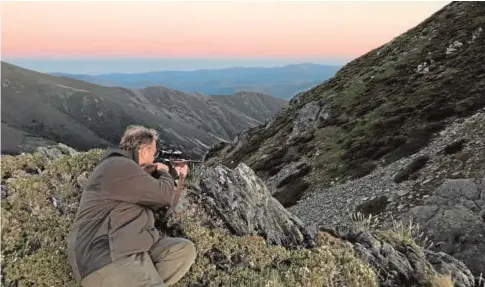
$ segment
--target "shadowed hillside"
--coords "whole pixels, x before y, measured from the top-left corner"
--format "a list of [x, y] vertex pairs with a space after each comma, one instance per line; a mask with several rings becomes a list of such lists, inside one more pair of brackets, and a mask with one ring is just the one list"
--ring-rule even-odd
[[272, 188], [277, 197], [288, 206], [294, 204], [311, 185], [345, 181], [367, 175], [377, 167], [389, 164], [414, 153], [425, 147], [436, 134], [458, 117], [466, 117], [485, 106], [485, 23], [485, 4], [478, 2], [454, 2], [436, 13], [417, 26], [384, 45], [347, 64], [330, 80], [292, 99], [289, 108], [279, 113], [266, 124], [255, 127], [241, 134], [233, 145], [216, 145], [210, 152], [208, 158], [233, 166], [241, 162], [249, 164]]
[[294, 98], [288, 108], [270, 119], [268, 123], [242, 132], [232, 144], [223, 143], [213, 146], [207, 155], [210, 164], [222, 163], [232, 167], [244, 162], [253, 168], [264, 180], [275, 197], [308, 225], [321, 225], [326, 226], [349, 221], [342, 213], [361, 212], [366, 216], [373, 216], [380, 226], [390, 226], [392, 218], [411, 220], [423, 227], [423, 234], [434, 243], [432, 250], [445, 252], [463, 261], [477, 277], [485, 270], [485, 224], [484, 220], [485, 188], [485, 58], [485, 2], [452, 2], [417, 26], [386, 44], [349, 63], [328, 81]]
[[247, 93], [224, 97], [209, 97], [198, 94], [188, 94], [158, 86], [148, 87], [138, 90], [134, 90], [118, 87], [106, 87], [63, 77], [58, 77], [20, 68], [2, 61], [2, 153], [16, 153], [20, 151], [32, 151], [41, 143], [61, 142], [82, 150], [98, 147], [105, 147], [110, 144], [117, 144], [122, 133], [127, 125], [136, 123], [155, 128], [160, 131], [163, 145], [167, 148], [179, 148], [185, 150], [187, 154], [202, 155], [210, 145], [222, 141], [231, 141], [238, 132], [262, 123], [288, 104], [282, 100], [256, 93]]

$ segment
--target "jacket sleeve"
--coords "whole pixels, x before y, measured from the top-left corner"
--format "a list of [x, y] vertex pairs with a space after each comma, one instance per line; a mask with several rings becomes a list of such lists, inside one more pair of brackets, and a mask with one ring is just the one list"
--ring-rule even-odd
[[145, 205], [154, 208], [158, 208], [173, 204], [175, 195], [174, 184], [173, 178], [166, 172], [161, 172], [158, 179], [153, 177], [138, 166], [135, 162], [124, 159], [115, 159], [107, 165], [101, 181], [102, 197], [136, 204]]

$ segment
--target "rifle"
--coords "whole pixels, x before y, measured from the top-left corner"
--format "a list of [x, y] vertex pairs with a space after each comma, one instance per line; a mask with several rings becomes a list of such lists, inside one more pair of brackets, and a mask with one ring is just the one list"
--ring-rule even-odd
[[193, 163], [203, 163], [203, 161], [202, 160], [198, 160], [186, 159], [182, 158], [182, 151], [163, 150], [159, 150], [157, 155], [155, 158], [154, 162], [159, 162], [165, 164], [169, 167], [169, 172], [176, 181], [178, 179], [178, 175], [175, 169], [175, 166]]
[[203, 160], [198, 160], [186, 159], [182, 158], [182, 151], [162, 150], [158, 150], [154, 160], [155, 163], [158, 162], [165, 164], [169, 167], [169, 173], [173, 178], [178, 192], [176, 192], [174, 203], [169, 208], [166, 212], [163, 218], [164, 222], [166, 222], [168, 218], [173, 211], [177, 205], [183, 188], [183, 178], [180, 187], [179, 184], [179, 177], [177, 172], [174, 167], [178, 165], [183, 165], [193, 163], [203, 163]]

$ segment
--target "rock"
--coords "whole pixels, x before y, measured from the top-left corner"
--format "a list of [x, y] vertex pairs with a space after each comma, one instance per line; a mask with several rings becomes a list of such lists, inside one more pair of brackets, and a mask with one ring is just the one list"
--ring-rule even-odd
[[56, 148], [38, 147], [37, 150], [40, 153], [46, 158], [50, 160], [54, 160], [62, 156], [62, 152], [58, 149]]
[[45, 157], [50, 160], [54, 160], [62, 156], [63, 155], [68, 155], [72, 156], [77, 154], [78, 152], [72, 148], [64, 144], [60, 143], [58, 145], [42, 147], [38, 147], [37, 150], [39, 152]]
[[72, 156], [73, 156], [79, 153], [74, 149], [64, 144], [60, 143], [59, 142], [58, 147], [64, 154], [68, 154]]
[[432, 251], [426, 251], [426, 258], [438, 273], [443, 274], [450, 274], [454, 282], [456, 287], [474, 286], [475, 279], [473, 275], [464, 263], [447, 254], [443, 252], [438, 252], [436, 253]]
[[479, 254], [485, 254], [485, 223], [481, 214], [485, 208], [485, 186], [476, 182], [472, 179], [458, 179], [454, 180], [447, 180], [436, 190], [432, 196], [425, 200], [422, 205], [412, 208], [403, 218], [411, 219], [419, 224], [431, 241], [435, 242], [436, 248], [462, 261], [468, 266], [475, 276], [479, 276], [485, 269], [485, 256], [476, 256]]
[[427, 66], [427, 62], [423, 62], [423, 63], [418, 65], [416, 72], [419, 73], [425, 74], [429, 72], [429, 67]]
[[432, 181], [432, 178], [429, 178], [425, 180], [422, 182], [422, 185], [424, 185]]
[[286, 246], [300, 246], [313, 243], [313, 235], [308, 232], [302, 222], [288, 211], [271, 195], [263, 181], [244, 163], [240, 163], [233, 171], [223, 165], [219, 165], [214, 168], [205, 168], [200, 175], [200, 189], [192, 192], [200, 198], [209, 212], [222, 219], [233, 232], [238, 235], [249, 234], [258, 234], [262, 236], [271, 244], [276, 244]]
[[448, 55], [452, 54], [457, 51], [457, 49], [463, 45], [461, 42], [457, 41], [456, 41], [451, 44], [450, 45], [446, 50], [446, 55]]
[[398, 196], [402, 197], [403, 196], [407, 195], [409, 192], [409, 190], [396, 190], [394, 193]]
[[319, 121], [323, 121], [329, 118], [328, 110], [324, 104], [319, 101], [313, 101], [308, 103], [299, 110], [297, 117], [293, 121], [293, 128], [291, 133], [288, 137], [287, 142], [288, 143], [294, 138], [313, 128], [315, 124]]
[[379, 285], [383, 287], [388, 286], [422, 286], [423, 281], [426, 281], [425, 276], [441, 274], [444, 275], [450, 274], [456, 286], [465, 287], [470, 287], [474, 286], [474, 277], [465, 264], [442, 252], [438, 253], [431, 251], [408, 247], [398, 248], [376, 237], [368, 231], [358, 228], [354, 225], [338, 225], [334, 228], [319, 227], [321, 231], [327, 232], [331, 235], [351, 243], [354, 249], [376, 272], [382, 276], [383, 280]]

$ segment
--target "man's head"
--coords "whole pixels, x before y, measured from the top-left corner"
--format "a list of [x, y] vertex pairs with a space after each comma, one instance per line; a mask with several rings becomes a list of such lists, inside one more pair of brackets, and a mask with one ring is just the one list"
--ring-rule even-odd
[[147, 128], [142, 126], [129, 126], [125, 131], [121, 139], [119, 147], [124, 150], [132, 151], [137, 152], [138, 158], [138, 163], [141, 165], [154, 163], [153, 162], [157, 154], [156, 143], [158, 139], [158, 134], [156, 130]]

